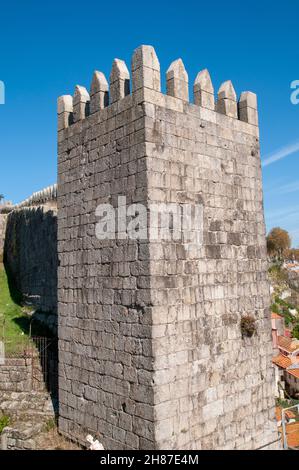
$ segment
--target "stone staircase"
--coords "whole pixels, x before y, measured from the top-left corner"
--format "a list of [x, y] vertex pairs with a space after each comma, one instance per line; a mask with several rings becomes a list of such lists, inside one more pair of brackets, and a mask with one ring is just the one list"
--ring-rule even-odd
[[10, 424], [3, 431], [0, 437], [1, 445], [1, 450], [38, 449], [40, 438], [48, 429], [49, 423], [53, 426], [58, 406], [57, 401], [53, 399], [45, 384], [43, 371], [38, 354], [38, 352], [32, 354], [30, 358], [21, 358], [7, 359], [4, 365], [0, 365], [0, 414], [9, 416], [10, 420]]
[[3, 414], [7, 414], [13, 418], [18, 418], [26, 414], [33, 416], [39, 416], [54, 417], [55, 415], [54, 406], [51, 397], [47, 391], [32, 391], [30, 392], [1, 392], [0, 407]]
[[37, 442], [41, 433], [46, 431], [48, 423], [55, 420], [55, 412], [53, 403], [48, 392], [34, 391], [30, 392], [1, 392], [1, 402], [0, 406], [2, 413], [9, 416], [11, 420], [11, 424], [4, 429], [1, 436], [1, 450], [7, 450], [38, 449]]
[[36, 441], [38, 437], [43, 431], [45, 427], [45, 423], [39, 422], [34, 423], [30, 415], [30, 421], [19, 421], [14, 425], [6, 427], [3, 431], [1, 437], [1, 450], [34, 450], [38, 448]]

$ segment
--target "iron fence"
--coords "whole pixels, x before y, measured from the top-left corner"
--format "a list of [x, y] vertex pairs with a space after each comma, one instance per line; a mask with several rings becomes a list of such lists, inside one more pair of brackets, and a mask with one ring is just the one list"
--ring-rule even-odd
[[16, 339], [10, 340], [4, 337], [0, 341], [2, 345], [3, 363], [7, 363], [7, 360], [14, 360], [14, 365], [15, 367], [24, 365], [24, 358], [27, 364], [31, 366], [32, 376], [32, 390], [38, 390], [47, 389], [52, 395], [56, 396], [58, 387], [58, 343], [56, 338], [43, 337], [39, 336], [27, 336], [23, 335]]

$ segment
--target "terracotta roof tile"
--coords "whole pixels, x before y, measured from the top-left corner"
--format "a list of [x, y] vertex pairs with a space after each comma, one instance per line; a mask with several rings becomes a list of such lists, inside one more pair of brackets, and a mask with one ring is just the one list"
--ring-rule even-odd
[[[292, 423], [286, 423], [286, 427], [287, 443], [289, 447], [295, 448], [299, 448], [299, 421]], [[293, 419], [297, 418], [296, 417], [292, 410], [286, 410], [285, 413], [287, 420]], [[281, 422], [281, 407], [276, 407], [275, 409], [275, 413], [277, 422]], [[281, 425], [278, 429], [281, 434], [281, 439], [282, 437], [282, 429]]]
[[275, 312], [271, 312], [271, 319], [282, 319], [283, 317]]
[[299, 342], [291, 338], [288, 338], [284, 336], [278, 336], [278, 346], [283, 349], [290, 353], [291, 353], [299, 349]]
[[299, 368], [295, 368], [297, 369], [288, 369], [287, 372], [296, 378], [299, 379]]
[[291, 359], [281, 354], [279, 354], [279, 355], [272, 358], [272, 362], [278, 366], [284, 369], [285, 369], [291, 365], [292, 363]]
[[281, 419], [281, 408], [276, 406], [275, 409], [275, 413], [276, 421], [280, 421]]
[[289, 447], [291, 447], [295, 448], [299, 447], [299, 422], [297, 422], [295, 423], [287, 424], [286, 426], [287, 442]]
[[[281, 407], [276, 406], [275, 409], [275, 413], [276, 419], [277, 421], [281, 421], [282, 415], [281, 411]], [[295, 412], [294, 414], [291, 410], [287, 410], [286, 412], [285, 410], [285, 415], [288, 420], [293, 419], [297, 418], [296, 417]]]
[[296, 417], [295, 412], [294, 414], [291, 410], [287, 410], [285, 413], [285, 414], [288, 419], [295, 419]]

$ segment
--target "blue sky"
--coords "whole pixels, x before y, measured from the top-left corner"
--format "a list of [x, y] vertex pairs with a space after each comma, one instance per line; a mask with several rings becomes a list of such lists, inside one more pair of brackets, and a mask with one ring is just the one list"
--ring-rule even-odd
[[0, 105], [0, 193], [4, 193], [7, 199], [18, 202], [36, 191], [56, 181], [56, 100], [59, 95], [73, 92], [74, 84], [80, 84], [89, 87], [93, 71], [98, 68], [109, 76], [112, 60], [116, 57], [124, 59], [129, 66], [132, 52], [139, 44], [150, 44], [154, 46], [159, 57], [163, 74], [172, 60], [182, 57], [192, 83], [198, 71], [208, 67], [216, 90], [223, 81], [231, 78], [238, 94], [245, 89], [258, 93], [262, 160], [267, 163], [263, 168], [265, 205], [267, 228], [279, 225], [290, 231], [294, 246], [299, 246], [299, 176], [298, 172], [299, 144], [299, 105], [291, 105], [291, 81], [299, 79], [298, 14], [296, 2], [289, 0], [282, 2], [264, 1], [218, 1], [208, 2], [199, 0], [132, 2], [66, 1], [39, 2], [34, 0], [1, 2], [0, 55], [0, 78], [6, 85], [6, 105]]

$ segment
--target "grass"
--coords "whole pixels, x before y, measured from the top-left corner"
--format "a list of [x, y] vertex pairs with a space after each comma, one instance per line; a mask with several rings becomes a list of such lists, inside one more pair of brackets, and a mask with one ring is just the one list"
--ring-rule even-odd
[[50, 418], [50, 420], [49, 418], [45, 424], [45, 431], [48, 432], [49, 432], [57, 427], [57, 423], [55, 418]]
[[[12, 281], [7, 274], [5, 270], [4, 265], [0, 262], [0, 339], [5, 341], [5, 350], [6, 354], [13, 354], [18, 352], [22, 353], [28, 344], [31, 318], [28, 314], [31, 309], [22, 305], [22, 297], [18, 291], [15, 288]], [[50, 332], [37, 321], [33, 321], [32, 323], [31, 336], [51, 336]]]
[[11, 421], [9, 416], [7, 415], [1, 415], [0, 418], [0, 436], [2, 433], [4, 428], [8, 426], [9, 426], [10, 422]]
[[298, 307], [285, 301], [286, 300], [280, 299], [277, 295], [274, 300], [274, 302], [271, 306], [271, 311], [279, 314], [283, 316], [284, 318], [285, 323], [287, 327], [292, 326], [293, 328], [292, 332], [292, 336], [297, 339], [299, 339], [299, 316], [294, 317], [288, 310], [293, 309], [298, 310]]
[[280, 264], [271, 265], [268, 271], [272, 280], [281, 283], [287, 283], [288, 281], [288, 276], [286, 272], [282, 269]]
[[0, 336], [3, 338], [9, 348], [13, 345], [20, 343], [26, 334], [26, 323], [28, 323], [28, 329], [29, 327], [29, 319], [24, 312], [21, 304], [15, 296], [12, 297], [10, 290], [7, 276], [3, 264], [0, 264]]
[[57, 426], [53, 426], [49, 431], [45, 431], [41, 433], [37, 440], [37, 448], [40, 450], [83, 450], [80, 446], [72, 442], [58, 433]]
[[[299, 315], [292, 315], [289, 310], [294, 309], [298, 311], [299, 310], [299, 306], [291, 304], [285, 300], [281, 299], [278, 293], [282, 290], [290, 289], [292, 292], [292, 287], [290, 287], [288, 280], [288, 275], [286, 271], [282, 269], [280, 265], [272, 265], [269, 269], [270, 278], [273, 285], [276, 285], [276, 293], [272, 296], [273, 302], [271, 306], [271, 311], [279, 314], [284, 317], [285, 325], [292, 329], [292, 336], [297, 339], [299, 339]], [[280, 288], [277, 293], [277, 284]]]
[[294, 398], [289, 399], [285, 399], [277, 398], [276, 401], [277, 406], [281, 406], [283, 408], [291, 407], [292, 406], [299, 405], [299, 400], [293, 399]]

